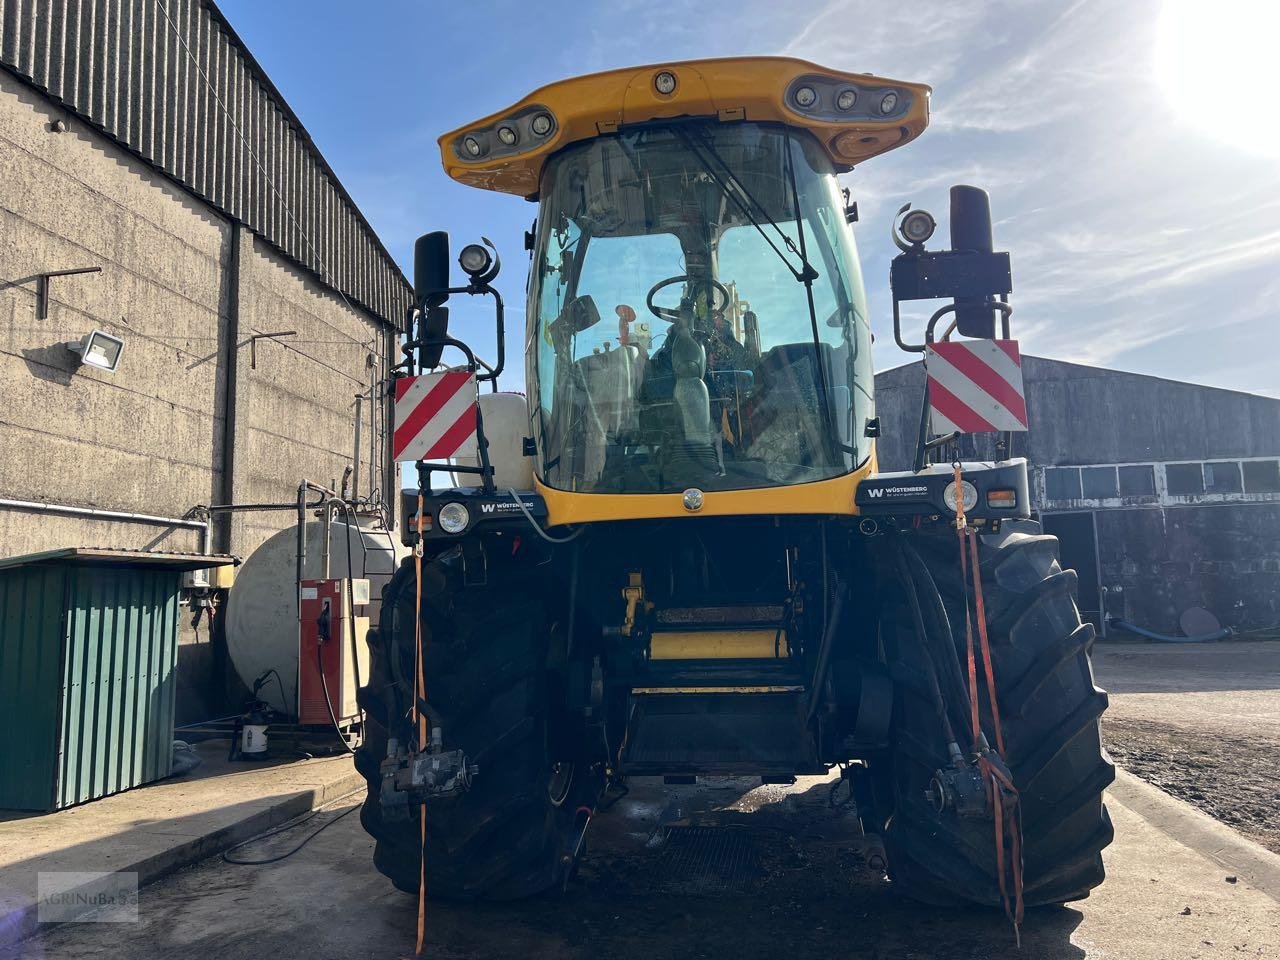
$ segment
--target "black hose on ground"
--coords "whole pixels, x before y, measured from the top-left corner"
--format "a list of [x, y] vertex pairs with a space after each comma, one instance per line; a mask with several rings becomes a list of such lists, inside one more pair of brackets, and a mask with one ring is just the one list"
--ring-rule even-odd
[[1202, 643], [1222, 641], [1235, 635], [1235, 631], [1228, 626], [1213, 633], [1188, 637], [1161, 634], [1136, 625], [1122, 619], [1112, 617], [1107, 619], [1107, 627], [1118, 629], [1141, 637], [1159, 642], [1172, 643]]

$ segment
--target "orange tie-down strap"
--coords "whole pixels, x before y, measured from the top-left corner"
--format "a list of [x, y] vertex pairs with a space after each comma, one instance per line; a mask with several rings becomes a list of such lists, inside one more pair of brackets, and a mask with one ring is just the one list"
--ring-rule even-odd
[[[994, 816], [994, 837], [999, 891], [1005, 911], [1014, 926], [1015, 936], [1020, 947], [1020, 927], [1024, 917], [1021, 806], [1018, 800], [1018, 792], [1009, 774], [985, 613], [985, 607], [979, 563], [977, 530], [967, 524], [964, 511], [961, 466], [957, 461], [954, 465], [958, 541], [963, 582], [972, 583], [972, 612], [967, 596], [965, 615], [966, 646], [973, 746], [985, 782]], [[980, 655], [994, 729], [995, 751], [1003, 764], [999, 765], [983, 754], [978, 695], [977, 660]], [[978, 650], [975, 655], [974, 626], [976, 621]]]
[[[428, 721], [419, 711], [418, 704], [425, 701], [425, 682], [422, 643], [422, 567], [424, 524], [424, 497], [420, 490], [417, 505], [417, 540], [414, 547], [415, 567], [415, 694], [411, 710], [412, 722], [418, 733], [418, 750], [424, 750], [429, 741], [429, 732], [426, 727]], [[425, 851], [427, 824], [425, 803], [420, 803], [420, 861], [415, 958], [421, 958], [423, 954], [425, 934]]]

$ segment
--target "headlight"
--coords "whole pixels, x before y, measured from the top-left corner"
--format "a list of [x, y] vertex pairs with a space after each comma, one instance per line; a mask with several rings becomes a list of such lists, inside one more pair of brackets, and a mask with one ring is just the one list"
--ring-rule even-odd
[[817, 94], [813, 87], [807, 86], [802, 86], [795, 90], [794, 97], [795, 103], [802, 108], [808, 108], [813, 106], [817, 99]]
[[545, 113], [535, 115], [531, 122], [531, 128], [534, 134], [541, 136], [545, 136], [551, 132], [553, 125], [553, 121], [550, 115]]
[[838, 94], [836, 102], [837, 108], [842, 111], [848, 111], [853, 108], [857, 100], [857, 91], [853, 89], [845, 89]]
[[458, 534], [466, 530], [469, 524], [469, 512], [463, 504], [458, 502], [450, 502], [441, 507], [438, 513], [438, 519], [441, 530], [449, 534]]
[[898, 95], [894, 92], [889, 92], [882, 97], [879, 108], [882, 115], [887, 115], [892, 113], [896, 108], [898, 104]]
[[[963, 504], [966, 512], [971, 511], [976, 505], [978, 501], [978, 493], [976, 488], [970, 481], [962, 481], [961, 485], [963, 493]], [[956, 493], [954, 481], [945, 488], [943, 499], [945, 504], [949, 510], [956, 512]]]
[[671, 95], [675, 90], [677, 83], [675, 75], [668, 71], [661, 71], [654, 76], [654, 86], [656, 91], [662, 95]]
[[503, 126], [498, 129], [497, 134], [498, 138], [504, 145], [511, 146], [515, 144], [518, 138], [514, 128], [507, 126]]

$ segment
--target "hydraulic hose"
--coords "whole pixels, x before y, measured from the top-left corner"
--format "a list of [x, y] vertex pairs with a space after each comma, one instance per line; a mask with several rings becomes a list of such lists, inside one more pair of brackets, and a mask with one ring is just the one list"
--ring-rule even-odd
[[925, 679], [942, 729], [943, 737], [949, 746], [956, 741], [953, 725], [948, 714], [949, 705], [943, 694], [938, 681], [938, 670], [935, 657], [928, 639], [922, 611], [915, 585], [910, 575], [906, 561], [901, 550], [895, 550], [895, 559], [904, 593], [913, 618], [916, 633], [924, 652]]
[[1225, 627], [1213, 633], [1188, 637], [1163, 634], [1138, 626], [1122, 619], [1112, 617], [1107, 619], [1108, 626], [1154, 641], [1168, 643], [1202, 643], [1222, 641], [1235, 635], [1235, 631], [1229, 627]]
[[564, 537], [556, 537], [549, 534], [541, 527], [532, 515], [517, 492], [512, 488], [507, 488], [507, 492], [511, 495], [516, 505], [537, 534], [546, 541], [555, 544], [561, 544], [569, 542], [581, 535], [585, 527], [581, 527]]
[[934, 578], [916, 549], [905, 539], [899, 538], [898, 543], [921, 599], [926, 626], [932, 628], [926, 639], [932, 649], [941, 675], [940, 682], [946, 686], [950, 701], [959, 706], [961, 720], [967, 717], [970, 711], [969, 694], [948, 613]]

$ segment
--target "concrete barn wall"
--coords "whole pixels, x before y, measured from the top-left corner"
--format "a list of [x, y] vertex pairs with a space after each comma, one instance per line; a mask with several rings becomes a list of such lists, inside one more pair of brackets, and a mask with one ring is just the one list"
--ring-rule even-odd
[[[291, 501], [302, 475], [325, 483], [341, 477], [354, 452], [354, 396], [385, 376], [386, 327], [301, 271], [248, 231], [240, 229], [77, 120], [58, 134], [49, 125], [66, 114], [5, 73], [0, 75], [0, 279], [0, 371], [6, 400], [0, 407], [0, 496], [178, 517], [197, 504], [222, 502], [229, 488], [238, 501]], [[11, 555], [73, 544], [196, 549], [195, 531], [0, 510], [0, 552]], [[121, 366], [113, 375], [80, 366], [63, 345], [96, 327], [126, 340]], [[243, 556], [292, 520], [288, 514], [240, 515], [214, 545]], [[99, 265], [101, 274], [52, 279], [49, 318], [35, 320], [35, 282], [12, 283], [42, 271]], [[229, 369], [235, 368], [233, 451], [223, 450]], [[361, 492], [370, 493], [369, 409], [366, 404], [361, 463]], [[257, 343], [257, 370], [250, 365], [250, 335], [295, 330], [294, 338]], [[380, 444], [373, 451], [375, 480], [381, 490], [384, 453]], [[373, 419], [385, 435], [385, 403]], [[234, 483], [226, 485], [229, 452]]]
[[[1026, 455], [1037, 466], [1187, 460], [1280, 455], [1280, 400], [1255, 395], [1033, 357], [1023, 357], [1024, 380], [1031, 432], [1023, 438], [1015, 434], [1014, 455]], [[876, 375], [876, 402], [883, 435], [877, 446], [880, 470], [909, 470], [915, 448], [923, 386], [923, 368], [917, 361]], [[967, 438], [963, 456], [991, 457], [992, 437]]]
[[[301, 476], [326, 483], [339, 478], [354, 454], [354, 395], [384, 378], [392, 334], [387, 326], [320, 283], [247, 229], [238, 228], [212, 208], [5, 72], [0, 71], [0, 439], [0, 497], [178, 517], [200, 503], [293, 501]], [[8, 556], [73, 545], [196, 551], [200, 540], [195, 530], [0, 509], [0, 555]], [[206, 620], [193, 630], [183, 609], [179, 666], [179, 723], [202, 719], [239, 702], [224, 695], [227, 672]], [[243, 556], [294, 519], [291, 513], [239, 514], [215, 523], [213, 548]], [[370, 406], [365, 402], [359, 493], [387, 492], [386, 401], [372, 410], [375, 438], [370, 448]], [[126, 340], [121, 366], [113, 375], [80, 366], [63, 345], [96, 328]], [[34, 281], [19, 282], [42, 271], [98, 266], [102, 273], [52, 279], [48, 319], [36, 320]], [[254, 369], [248, 337], [287, 329], [297, 335], [277, 342], [258, 341]], [[53, 132], [57, 119], [68, 123], [65, 132]]]
[[1202, 606], [1213, 612], [1223, 624], [1242, 630], [1266, 628], [1280, 623], [1280, 503], [1176, 507], [1167, 509], [1101, 510], [1096, 512], [1101, 584], [1108, 588], [1107, 612], [1154, 630], [1177, 634], [1180, 614], [1190, 606]]
[[[7, 74], [0, 73], [0, 279], [0, 372], [5, 400], [0, 406], [0, 496], [173, 516], [216, 496], [220, 481], [222, 366], [218, 350], [225, 299], [224, 279], [232, 228], [223, 218], [76, 121], [62, 134], [49, 129], [64, 113]], [[0, 510], [0, 551], [12, 555], [73, 544], [196, 549], [195, 532]], [[121, 368], [112, 375], [80, 366], [63, 345], [96, 328], [127, 340]], [[13, 283], [41, 271], [98, 266], [102, 273], [52, 279], [48, 319], [36, 320], [34, 282]]]

